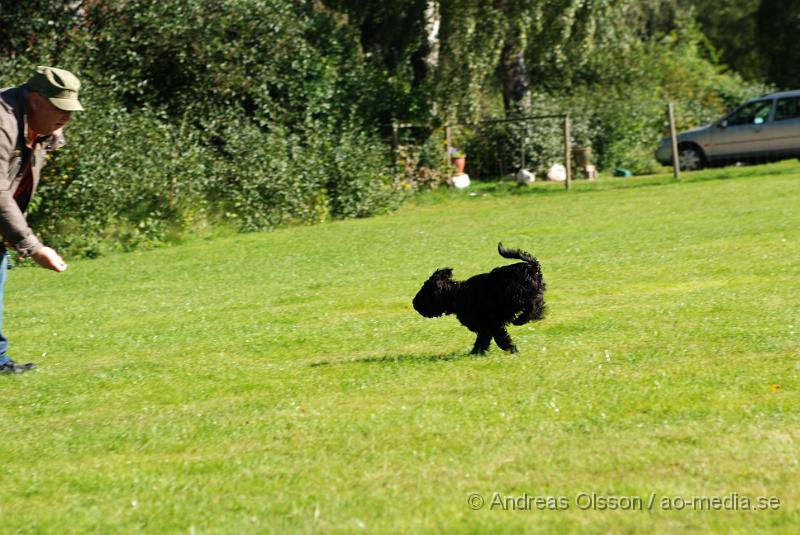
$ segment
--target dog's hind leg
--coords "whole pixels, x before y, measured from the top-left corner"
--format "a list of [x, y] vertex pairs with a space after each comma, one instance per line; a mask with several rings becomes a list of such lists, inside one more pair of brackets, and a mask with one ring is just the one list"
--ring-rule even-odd
[[489, 349], [491, 343], [492, 337], [491, 333], [487, 332], [479, 332], [476, 339], [474, 346], [470, 354], [485, 354]]
[[503, 325], [497, 329], [495, 331], [493, 335], [494, 339], [497, 344], [502, 350], [507, 351], [511, 353], [517, 353], [518, 351], [506, 329]]

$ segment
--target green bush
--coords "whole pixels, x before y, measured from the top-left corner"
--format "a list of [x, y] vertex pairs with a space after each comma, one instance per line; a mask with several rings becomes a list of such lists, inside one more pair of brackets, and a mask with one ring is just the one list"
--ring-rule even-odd
[[[350, 127], [337, 135], [330, 131], [324, 136], [312, 138], [317, 143], [312, 143], [313, 153], [324, 158], [318, 163], [326, 178], [325, 186], [331, 215], [340, 218], [362, 217], [371, 216], [397, 206], [400, 200], [399, 187], [390, 171], [389, 148], [362, 131]], [[329, 141], [336, 139], [335, 144]]]
[[278, 126], [265, 133], [244, 117], [238, 117], [218, 133], [225, 141], [224, 145], [216, 150], [214, 177], [207, 185], [207, 190], [214, 201], [217, 213], [232, 221], [242, 230], [256, 230], [270, 228], [292, 222], [313, 222], [320, 219], [319, 214], [324, 207], [318, 205], [318, 194], [321, 187], [320, 178], [313, 168], [307, 174], [298, 164], [298, 154], [301, 150], [299, 139]]
[[40, 188], [29, 215], [32, 226], [48, 242], [71, 251], [94, 255], [107, 248], [128, 250], [143, 245], [154, 245], [164, 241], [203, 216], [205, 205], [205, 188], [212, 161], [193, 133], [174, 128], [159, 114], [148, 107], [129, 112], [112, 101], [94, 98], [90, 91], [82, 98], [88, 112], [75, 115], [72, 123], [65, 130], [67, 145], [55, 153], [44, 169]]
[[[329, 217], [364, 217], [395, 206], [401, 197], [389, 171], [388, 147], [379, 143], [370, 126], [372, 119], [357, 114], [361, 84], [365, 84], [354, 35], [339, 28], [323, 10], [286, 0], [224, 0], [209, 10], [207, 2], [196, 0], [116, 0], [86, 5], [82, 16], [58, 3], [40, 0], [43, 16], [31, 19], [28, 25], [43, 49], [24, 49], [25, 38], [0, 32], [0, 47], [19, 52], [0, 60], [2, 85], [21, 84], [37, 63], [56, 64], [77, 72], [83, 81], [82, 101], [88, 111], [76, 114], [66, 130], [68, 145], [51, 157], [29, 217], [33, 227], [46, 241], [72, 254], [96, 255], [109, 248], [126, 250], [163, 243], [196, 226], [222, 221], [243, 230], [266, 229], [289, 223], [313, 223]], [[47, 20], [54, 20], [60, 32], [50, 31]]]

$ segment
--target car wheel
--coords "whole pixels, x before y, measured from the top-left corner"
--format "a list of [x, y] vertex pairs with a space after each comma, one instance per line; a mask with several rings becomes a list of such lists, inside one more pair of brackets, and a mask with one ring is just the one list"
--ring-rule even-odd
[[679, 148], [679, 155], [680, 169], [688, 171], [698, 170], [704, 168], [704, 158], [702, 152], [697, 148], [689, 146]]

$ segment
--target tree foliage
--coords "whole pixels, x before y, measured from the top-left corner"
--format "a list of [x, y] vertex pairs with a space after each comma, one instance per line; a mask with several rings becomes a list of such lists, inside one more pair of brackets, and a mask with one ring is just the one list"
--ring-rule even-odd
[[[311, 3], [282, 0], [221, 0], [210, 10], [207, 2], [196, 0], [117, 0], [81, 3], [81, 9], [65, 12], [62, 2], [41, 2], [39, 15], [18, 33], [3, 35], [2, 72], [4, 86], [23, 82], [36, 64], [57, 64], [76, 71], [85, 83], [82, 98], [88, 112], [77, 115], [68, 130], [69, 143], [46, 168], [39, 201], [29, 217], [48, 241], [93, 255], [109, 245], [125, 248], [156, 243], [202, 220], [225, 221], [245, 230], [263, 229], [290, 222], [314, 222], [329, 217], [364, 217], [393, 207], [401, 194], [390, 171], [389, 150], [378, 138], [376, 118], [363, 95], [374, 91], [354, 31]], [[57, 25], [45, 23], [61, 16]]]
[[764, 60], [764, 69], [769, 79], [777, 85], [786, 89], [800, 89], [800, 50], [797, 46], [797, 38], [800, 31], [800, 0], [761, 0], [756, 16], [757, 36], [757, 43]]
[[712, 59], [728, 66], [748, 79], [764, 79], [766, 75], [764, 59], [759, 49], [758, 28], [756, 14], [763, 0], [694, 0], [686, 3], [694, 9], [700, 29], [708, 39], [709, 53]]

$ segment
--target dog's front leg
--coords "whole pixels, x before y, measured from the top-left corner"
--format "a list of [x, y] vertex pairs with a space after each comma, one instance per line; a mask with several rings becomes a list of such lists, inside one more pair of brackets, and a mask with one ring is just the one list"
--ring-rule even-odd
[[479, 332], [476, 339], [474, 346], [470, 354], [485, 354], [489, 349], [491, 343], [492, 337], [491, 333], [487, 332]]
[[517, 353], [518, 351], [506, 329], [503, 325], [497, 329], [495, 331], [493, 335], [494, 339], [497, 344], [502, 350], [507, 351], [511, 353]]

